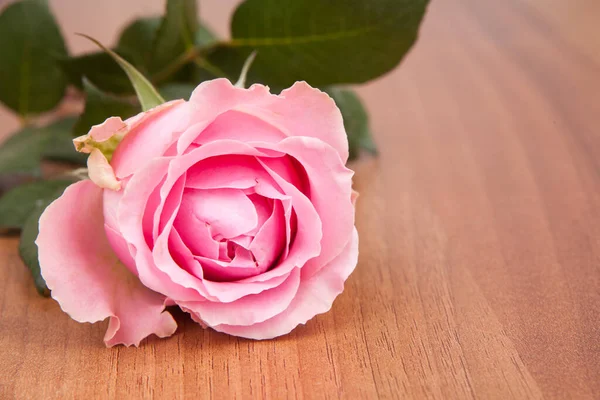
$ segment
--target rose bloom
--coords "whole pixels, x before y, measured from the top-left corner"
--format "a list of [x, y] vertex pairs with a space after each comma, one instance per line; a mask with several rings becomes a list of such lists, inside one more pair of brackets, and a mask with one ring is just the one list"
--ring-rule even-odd
[[108, 347], [117, 344], [136, 345], [151, 333], [163, 338], [172, 335], [178, 326], [165, 307], [177, 305], [203, 326], [237, 336], [262, 340], [285, 334], [320, 313], [328, 311], [358, 261], [358, 238], [354, 223], [353, 172], [345, 167], [348, 156], [348, 144], [340, 111], [328, 95], [300, 81], [278, 95], [270, 94], [268, 87], [256, 84], [248, 89], [237, 88], [224, 78], [198, 85], [189, 101], [175, 100], [123, 121], [115, 116], [92, 128], [89, 134], [74, 141], [78, 150], [90, 153], [88, 163], [90, 179], [71, 185], [41, 216], [37, 241], [42, 274], [55, 300], [75, 321], [91, 323], [111, 318], [104, 340]]

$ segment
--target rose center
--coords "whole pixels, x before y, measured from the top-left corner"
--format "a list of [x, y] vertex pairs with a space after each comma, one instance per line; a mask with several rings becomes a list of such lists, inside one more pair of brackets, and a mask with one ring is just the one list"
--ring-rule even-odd
[[186, 188], [183, 194], [179, 211], [174, 223], [174, 227], [184, 243], [190, 250], [202, 267], [204, 278], [215, 280], [233, 280], [256, 275], [269, 269], [280, 254], [285, 241], [286, 227], [281, 202], [258, 195], [252, 189], [234, 189], [230, 188], [212, 189], [204, 189]]

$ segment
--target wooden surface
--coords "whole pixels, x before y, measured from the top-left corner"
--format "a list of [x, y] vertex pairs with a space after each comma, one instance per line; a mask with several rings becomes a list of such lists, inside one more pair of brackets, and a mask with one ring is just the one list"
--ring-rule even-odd
[[[82, 325], [69, 320], [54, 301], [38, 297], [18, 256], [16, 239], [0, 239], [0, 399], [134, 398], [372, 398], [479, 398], [484, 399], [539, 398], [573, 399], [600, 398], [600, 27], [600, 1], [550, 0], [432, 0], [418, 44], [399, 70], [361, 89], [369, 107], [381, 154], [379, 159], [366, 159], [356, 164], [356, 187], [362, 194], [358, 204], [357, 224], [361, 239], [359, 265], [331, 310], [281, 339], [259, 342], [238, 339], [200, 328], [182, 314], [176, 315], [181, 329], [169, 340], [145, 340], [140, 348], [103, 348], [102, 339], [106, 324]], [[91, 2], [53, 1], [66, 32], [80, 29], [109, 41], [118, 25], [145, 9], [144, 0]], [[234, 1], [204, 2], [202, 12], [223, 33]], [[0, 133], [6, 135], [14, 121], [2, 113]], [[104, 27], [98, 20], [116, 14]], [[148, 7], [159, 10], [159, 0]]]

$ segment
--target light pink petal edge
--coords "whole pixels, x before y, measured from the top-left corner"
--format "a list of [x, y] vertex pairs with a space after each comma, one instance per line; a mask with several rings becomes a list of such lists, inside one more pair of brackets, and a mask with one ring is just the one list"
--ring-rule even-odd
[[162, 337], [171, 336], [178, 327], [171, 315], [165, 311], [165, 297], [144, 287], [135, 275], [121, 264], [108, 243], [104, 229], [104, 220], [102, 214], [102, 190], [89, 180], [78, 182], [67, 188], [63, 195], [46, 209], [39, 222], [39, 234], [36, 242], [38, 246], [41, 271], [54, 299], [59, 303], [62, 309], [76, 321], [93, 323], [110, 317], [109, 326], [104, 339], [107, 346], [112, 346], [117, 344], [138, 345], [142, 339], [152, 334]]
[[[190, 99], [190, 104], [197, 109], [197, 117], [202, 120], [215, 119], [218, 115], [230, 110], [241, 112], [261, 119], [270, 126], [278, 129], [287, 136], [313, 137], [326, 142], [336, 150], [341, 160], [345, 163], [348, 158], [348, 142], [341, 113], [334, 100], [326, 93], [312, 87], [304, 81], [297, 82], [289, 88], [284, 90], [278, 95], [271, 94], [268, 87], [256, 83], [247, 89], [235, 87], [228, 79], [216, 79], [209, 81], [205, 81], [195, 89]], [[248, 141], [263, 139], [249, 137]]]
[[300, 324], [304, 324], [318, 314], [329, 311], [335, 299], [344, 290], [344, 283], [356, 266], [358, 258], [358, 234], [355, 228], [351, 239], [342, 253], [308, 279], [301, 281], [297, 294], [287, 309], [274, 317], [263, 322], [247, 326], [222, 324], [211, 327], [218, 331], [237, 336], [253, 339], [269, 339], [286, 334]]

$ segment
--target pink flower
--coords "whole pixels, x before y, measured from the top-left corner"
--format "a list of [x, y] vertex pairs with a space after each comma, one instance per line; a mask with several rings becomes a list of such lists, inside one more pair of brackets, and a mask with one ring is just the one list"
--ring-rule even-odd
[[42, 215], [37, 243], [42, 274], [54, 298], [73, 319], [80, 322], [95, 322], [110, 317], [105, 344], [137, 344], [151, 333], [163, 338], [174, 333], [177, 325], [164, 306], [178, 305], [199, 323], [225, 333], [255, 339], [265, 339], [283, 335], [320, 313], [328, 311], [358, 261], [358, 238], [354, 225], [352, 172], [344, 166], [348, 156], [348, 145], [340, 112], [328, 95], [300, 81], [279, 95], [271, 95], [267, 87], [257, 84], [248, 89], [235, 88], [225, 78], [201, 83], [189, 101], [173, 101], [124, 121], [114, 117], [91, 129], [90, 134], [75, 141], [79, 150], [91, 153], [88, 163], [91, 179], [71, 185]]

